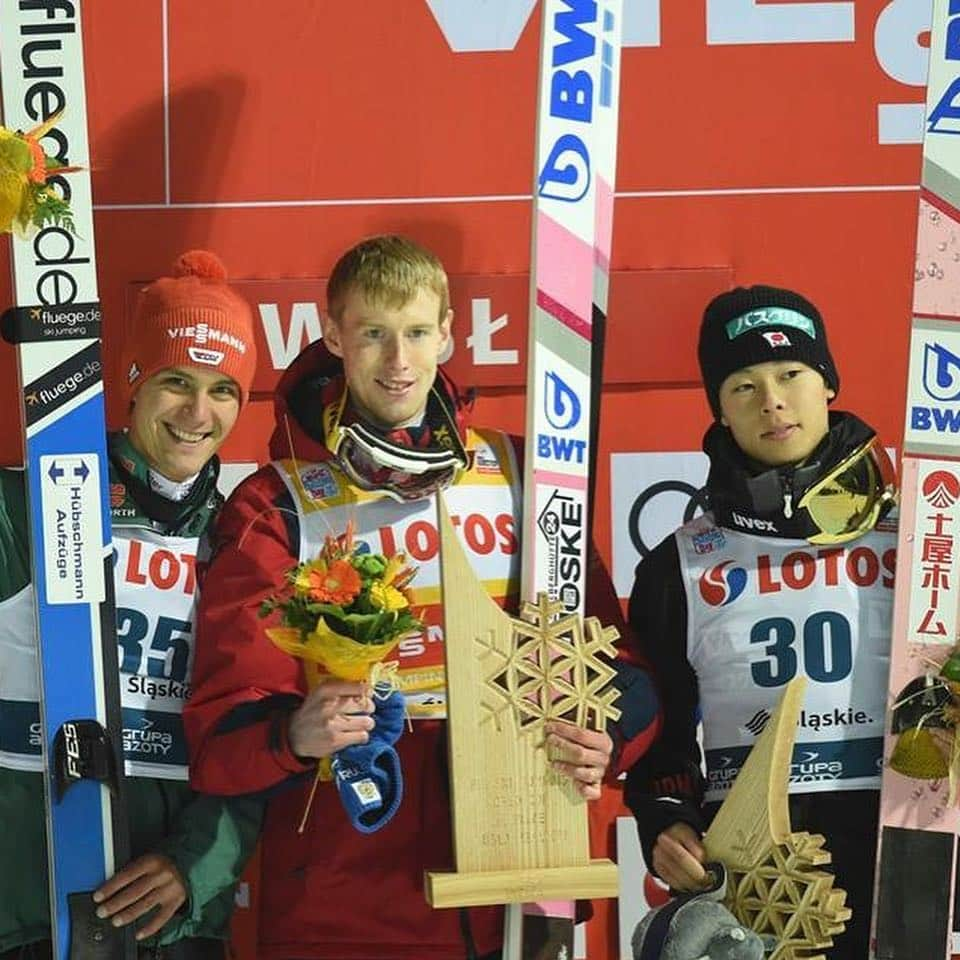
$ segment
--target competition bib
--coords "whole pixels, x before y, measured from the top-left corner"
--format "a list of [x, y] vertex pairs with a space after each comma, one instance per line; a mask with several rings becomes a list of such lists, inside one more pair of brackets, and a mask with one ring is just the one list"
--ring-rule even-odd
[[801, 542], [761, 537], [719, 528], [708, 514], [689, 523], [676, 534], [687, 599], [688, 619], [688, 658], [698, 677], [703, 725], [708, 801], [721, 801], [778, 702], [785, 684], [799, 674], [808, 677], [807, 693], [798, 726], [791, 771], [791, 793], [879, 788], [889, 655], [896, 539], [895, 524], [888, 520], [863, 537], [843, 546], [819, 547]]
[[182, 538], [157, 535], [145, 530], [137, 530], [135, 537], [126, 538], [120, 529], [114, 539], [116, 595], [124, 753], [128, 775], [183, 780], [188, 780], [186, 744], [182, 726], [182, 708], [189, 695], [193, 658], [193, 623], [197, 593], [196, 570], [197, 538]]
[[[187, 781], [187, 755], [181, 717], [183, 705], [189, 694], [193, 652], [193, 622], [196, 598], [196, 538], [163, 537], [146, 530], [114, 530], [114, 562], [125, 768], [126, 774]], [[17, 770], [42, 771], [37, 649], [33, 589], [31, 585], [0, 606], [0, 765]]]
[[[398, 659], [401, 687], [406, 697], [408, 714], [411, 718], [445, 718], [446, 700], [440, 586], [439, 543], [436, 496], [404, 504], [382, 495], [353, 488], [333, 462], [296, 464], [288, 460], [273, 464], [285, 481], [297, 507], [300, 521], [300, 563], [317, 556], [327, 534], [340, 535], [353, 520], [355, 539], [371, 552], [391, 555], [402, 551], [419, 568], [411, 586], [416, 610], [422, 609], [427, 631], [403, 641], [390, 657]], [[501, 605], [509, 597], [514, 601], [519, 588], [519, 518], [521, 503], [516, 464], [509, 441], [503, 434], [470, 432], [468, 447], [473, 453], [472, 465], [456, 485], [445, 489], [443, 496], [460, 541], [489, 595]]]

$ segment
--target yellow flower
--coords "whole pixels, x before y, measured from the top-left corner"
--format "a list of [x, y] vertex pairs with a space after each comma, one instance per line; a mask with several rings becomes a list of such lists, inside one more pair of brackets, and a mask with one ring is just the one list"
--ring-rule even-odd
[[390, 612], [394, 612], [405, 608], [409, 606], [407, 598], [396, 588], [380, 580], [375, 580], [370, 587], [370, 600], [375, 607]]
[[392, 556], [388, 559], [386, 568], [382, 578], [384, 585], [391, 585], [394, 579], [401, 571], [405, 561], [405, 554], [399, 553]]
[[302, 564], [297, 568], [296, 575], [293, 580], [293, 586], [296, 594], [301, 597], [309, 597], [315, 581], [313, 574], [324, 574], [328, 571], [326, 561], [317, 559], [309, 561]]
[[387, 562], [387, 566], [382, 578], [384, 585], [393, 586], [400, 590], [404, 589], [414, 577], [417, 568], [406, 565], [406, 554], [398, 553], [390, 557]]

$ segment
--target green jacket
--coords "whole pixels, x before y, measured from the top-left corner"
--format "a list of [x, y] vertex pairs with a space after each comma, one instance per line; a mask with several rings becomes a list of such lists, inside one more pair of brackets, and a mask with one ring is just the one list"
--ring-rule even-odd
[[[226, 938], [236, 882], [256, 844], [262, 817], [262, 804], [257, 800], [203, 796], [192, 791], [186, 783], [168, 780], [133, 778], [126, 780], [133, 857], [156, 851], [167, 855], [176, 865], [188, 887], [189, 899], [150, 943], [168, 944], [188, 936]], [[43, 782], [41, 774], [0, 768], [0, 952], [50, 936]], [[209, 527], [223, 500], [215, 490], [218, 465], [210, 462], [186, 500], [175, 505], [149, 490], [146, 466], [121, 433], [110, 437], [112, 518], [114, 525], [147, 527], [165, 534], [199, 535]], [[0, 469], [0, 600], [13, 596], [30, 583], [29, 553], [23, 473]]]

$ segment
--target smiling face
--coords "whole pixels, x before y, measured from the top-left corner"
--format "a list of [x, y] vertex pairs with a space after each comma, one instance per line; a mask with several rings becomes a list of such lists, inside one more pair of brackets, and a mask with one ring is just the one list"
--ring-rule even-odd
[[347, 292], [339, 319], [325, 318], [324, 337], [330, 351], [343, 360], [346, 380], [351, 398], [361, 415], [377, 426], [389, 429], [417, 423], [425, 410], [440, 358], [449, 341], [452, 310], [440, 318], [440, 297], [430, 289], [420, 287], [412, 298], [400, 307], [373, 305], [358, 290]]
[[233, 427], [239, 414], [240, 390], [236, 382], [220, 373], [191, 366], [163, 369], [149, 378], [135, 394], [129, 422], [129, 440], [152, 468], [172, 481], [181, 482], [197, 474], [220, 447]]
[[729, 428], [738, 446], [751, 458], [766, 466], [779, 466], [801, 462], [808, 457], [821, 441], [829, 430], [828, 403], [836, 392], [827, 386], [821, 374], [799, 361], [767, 362], [743, 368], [728, 376], [721, 385], [719, 395], [723, 424]]

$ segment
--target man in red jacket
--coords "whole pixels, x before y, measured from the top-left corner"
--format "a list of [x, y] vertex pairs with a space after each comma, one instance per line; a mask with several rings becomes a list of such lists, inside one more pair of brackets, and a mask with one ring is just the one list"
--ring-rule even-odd
[[[263, 840], [260, 958], [451, 960], [496, 955], [503, 935], [501, 909], [432, 910], [423, 896], [423, 872], [453, 867], [445, 731], [445, 703], [435, 497], [441, 488], [449, 511], [478, 533], [466, 545], [478, 574], [498, 602], [515, 601], [519, 588], [520, 475], [512, 442], [500, 432], [471, 429], [456, 388], [437, 366], [451, 334], [447, 278], [436, 256], [401, 237], [376, 237], [356, 245], [337, 262], [329, 281], [324, 340], [308, 346], [288, 369], [279, 386], [271, 463], [246, 481], [229, 501], [218, 522], [216, 552], [201, 594], [193, 694], [185, 714], [195, 788], [220, 795], [271, 791]], [[402, 802], [391, 820], [373, 834], [354, 830], [331, 783], [320, 783], [303, 834], [297, 832], [318, 759], [368, 741], [375, 726], [374, 707], [365, 685], [330, 680], [308, 692], [301, 663], [273, 646], [257, 613], [261, 602], [280, 588], [291, 566], [316, 556], [327, 533], [342, 534], [348, 523], [374, 553], [406, 552], [420, 568], [413, 585], [418, 610], [424, 606], [428, 631], [398, 647], [408, 713], [415, 722], [396, 744], [405, 781]], [[547, 730], [558, 764], [586, 798], [596, 798], [614, 746], [610, 735], [552, 722]], [[614, 731], [622, 768], [643, 753], [658, 724], [657, 702], [646, 672], [624, 665], [618, 676], [625, 716]], [[592, 611], [604, 621], [622, 624], [618, 603], [602, 567], [592, 566]]]

